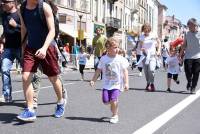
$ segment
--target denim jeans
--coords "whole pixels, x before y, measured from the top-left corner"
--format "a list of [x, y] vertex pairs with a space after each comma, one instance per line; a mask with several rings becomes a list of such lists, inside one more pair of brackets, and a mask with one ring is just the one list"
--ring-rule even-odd
[[2, 64], [1, 68], [2, 76], [2, 80], [3, 84], [2, 89], [3, 91], [2, 92], [5, 98], [6, 97], [10, 97], [12, 92], [12, 88], [11, 81], [10, 72], [15, 58], [16, 59], [20, 61], [21, 51], [21, 49], [5, 48], [3, 53], [2, 56]]

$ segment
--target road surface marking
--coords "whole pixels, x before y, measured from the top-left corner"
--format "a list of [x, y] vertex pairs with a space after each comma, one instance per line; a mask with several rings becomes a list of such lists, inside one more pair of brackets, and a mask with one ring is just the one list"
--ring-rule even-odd
[[[44, 86], [46, 87], [41, 87], [40, 89], [52, 88], [54, 86]], [[13, 94], [23, 92], [23, 90], [20, 90], [12, 92]], [[75, 83], [65, 83], [67, 84], [62, 84], [65, 85], [71, 85]]]
[[171, 108], [153, 120], [145, 125], [134, 132], [131, 134], [152, 134], [156, 131], [171, 119], [174, 117], [179, 113], [185, 108], [193, 102], [198, 98], [200, 97], [200, 90], [199, 90], [195, 93], [197, 94], [193, 94], [189, 96]]

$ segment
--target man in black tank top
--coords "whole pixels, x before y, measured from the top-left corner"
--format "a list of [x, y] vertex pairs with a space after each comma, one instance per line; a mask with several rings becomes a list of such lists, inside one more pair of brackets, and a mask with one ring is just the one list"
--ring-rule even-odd
[[[16, 117], [19, 119], [25, 121], [34, 121], [36, 118], [36, 114], [33, 108], [33, 88], [31, 83], [32, 75], [36, 72], [39, 65], [41, 65], [43, 73], [47, 75], [55, 90], [58, 99], [55, 114], [54, 114], [56, 118], [62, 117], [64, 115], [66, 100], [62, 98], [62, 84], [60, 79], [59, 78], [60, 71], [58, 63], [58, 59], [56, 47], [56, 44], [54, 40], [55, 32], [55, 28], [53, 15], [52, 10], [48, 4], [44, 2], [43, 3], [43, 8], [44, 12], [47, 22], [48, 27], [48, 31], [44, 30], [46, 29], [41, 29], [42, 23], [40, 18], [38, 14], [39, 13], [37, 9], [39, 4], [38, 5], [39, 0], [28, 0], [26, 1], [26, 5], [23, 15], [24, 13], [23, 19], [21, 15], [20, 14], [21, 24], [22, 40], [25, 36], [26, 31], [28, 33], [27, 40], [28, 40], [27, 44], [24, 43], [22, 47], [23, 51], [23, 58], [24, 56], [22, 69], [23, 87], [27, 104], [27, 108], [25, 108], [23, 112]], [[34, 23], [30, 23], [29, 19], [34, 20]], [[36, 32], [39, 31], [41, 32]]]
[[5, 102], [7, 103], [12, 102], [12, 89], [10, 72], [13, 64], [13, 62], [16, 58], [19, 62], [20, 61], [21, 51], [21, 41], [20, 24], [20, 20], [17, 12], [17, 8], [14, 0], [3, 0], [1, 4], [2, 4], [3, 10], [2, 18], [3, 28], [3, 34], [1, 35], [0, 44], [0, 53], [2, 57], [2, 64], [1, 68], [2, 72], [2, 84], [3, 82], [2, 88], [2, 92], [3, 94], [1, 99], [0, 100], [1, 102]]

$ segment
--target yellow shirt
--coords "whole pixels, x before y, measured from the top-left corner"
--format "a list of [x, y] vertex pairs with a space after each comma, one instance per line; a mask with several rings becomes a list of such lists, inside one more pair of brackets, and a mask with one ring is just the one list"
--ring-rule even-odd
[[101, 57], [104, 51], [105, 51], [105, 47], [106, 39], [104, 36], [100, 35], [101, 36], [95, 36], [92, 43], [92, 46], [94, 50], [94, 55], [100, 57]]

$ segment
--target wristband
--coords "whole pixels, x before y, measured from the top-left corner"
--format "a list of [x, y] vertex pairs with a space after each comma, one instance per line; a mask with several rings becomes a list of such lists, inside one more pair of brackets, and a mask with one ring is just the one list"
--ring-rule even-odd
[[16, 28], [20, 28], [20, 25], [18, 24], [17, 23]]

